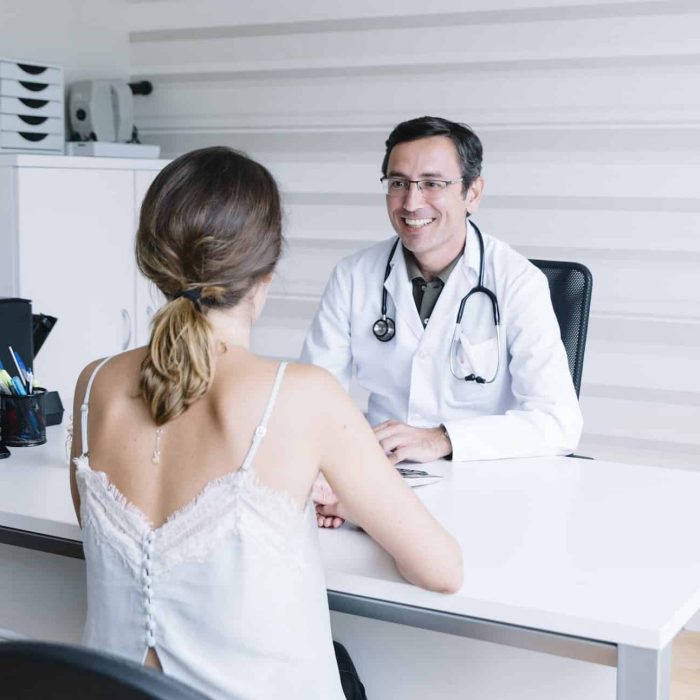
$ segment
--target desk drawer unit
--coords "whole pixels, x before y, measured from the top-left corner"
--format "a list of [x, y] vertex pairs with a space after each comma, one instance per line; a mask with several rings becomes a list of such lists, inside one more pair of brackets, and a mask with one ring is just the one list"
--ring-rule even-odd
[[64, 97], [63, 72], [61, 67], [4, 59], [0, 59], [0, 152], [33, 152], [62, 154], [64, 150]]

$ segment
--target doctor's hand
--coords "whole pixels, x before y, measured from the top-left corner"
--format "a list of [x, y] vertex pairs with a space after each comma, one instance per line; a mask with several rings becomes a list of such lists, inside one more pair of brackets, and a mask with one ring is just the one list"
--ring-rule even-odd
[[388, 420], [374, 427], [374, 432], [381, 446], [387, 454], [388, 459], [394, 464], [406, 460], [411, 460], [417, 462], [426, 462], [442, 458], [452, 453], [452, 447], [450, 439], [442, 425], [435, 428], [416, 428], [394, 420]]
[[342, 505], [323, 475], [319, 473], [312, 487], [311, 495], [315, 505], [318, 528], [337, 528], [341, 526], [347, 517]]

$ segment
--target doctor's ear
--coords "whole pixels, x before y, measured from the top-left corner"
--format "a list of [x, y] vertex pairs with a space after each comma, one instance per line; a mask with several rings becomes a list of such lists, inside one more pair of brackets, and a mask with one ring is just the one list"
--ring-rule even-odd
[[467, 191], [466, 198], [466, 207], [467, 211], [470, 215], [475, 213], [478, 210], [484, 190], [484, 181], [483, 177], [479, 176], [471, 183]]

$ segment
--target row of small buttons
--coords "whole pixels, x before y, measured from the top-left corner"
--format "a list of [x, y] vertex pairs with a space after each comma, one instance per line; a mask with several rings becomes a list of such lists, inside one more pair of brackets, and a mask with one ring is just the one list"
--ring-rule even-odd
[[144, 540], [143, 553], [142, 578], [144, 598], [144, 607], [146, 614], [145, 625], [146, 631], [145, 640], [148, 647], [155, 647], [155, 621], [153, 617], [152, 588], [152, 556], [154, 547], [155, 533], [151, 530]]

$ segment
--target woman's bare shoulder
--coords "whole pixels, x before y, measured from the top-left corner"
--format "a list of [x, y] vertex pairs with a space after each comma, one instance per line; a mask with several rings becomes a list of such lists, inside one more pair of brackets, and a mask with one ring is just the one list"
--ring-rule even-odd
[[306, 391], [316, 396], [328, 396], [338, 392], [344, 393], [340, 384], [333, 374], [324, 368], [314, 365], [290, 362], [287, 368], [286, 373], [289, 383], [295, 387], [302, 388]]
[[107, 359], [108, 360], [94, 377], [91, 395], [97, 396], [107, 391], [111, 393], [119, 393], [124, 392], [131, 395], [138, 386], [139, 369], [147, 351], [146, 347], [141, 347], [107, 358], [99, 358], [89, 363], [81, 372], [77, 380], [75, 397], [84, 397], [88, 382], [98, 367]]
[[324, 368], [312, 365], [297, 363], [290, 363], [287, 372], [287, 395], [293, 399], [305, 414], [321, 424], [326, 424], [330, 419], [332, 423], [340, 419], [344, 419], [357, 410], [353, 401], [333, 374]]

